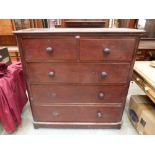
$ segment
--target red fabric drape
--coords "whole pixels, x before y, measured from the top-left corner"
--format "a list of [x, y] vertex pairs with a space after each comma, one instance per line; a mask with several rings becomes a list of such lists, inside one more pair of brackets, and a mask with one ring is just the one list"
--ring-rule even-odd
[[23, 76], [22, 66], [21, 63], [19, 63], [11, 64], [11, 65], [7, 67], [6, 64], [2, 63], [0, 63], [0, 120], [5, 130], [10, 133], [11, 132], [15, 131], [17, 126], [21, 123], [21, 116], [22, 110], [28, 99], [27, 100], [26, 91], [26, 84], [24, 79]]

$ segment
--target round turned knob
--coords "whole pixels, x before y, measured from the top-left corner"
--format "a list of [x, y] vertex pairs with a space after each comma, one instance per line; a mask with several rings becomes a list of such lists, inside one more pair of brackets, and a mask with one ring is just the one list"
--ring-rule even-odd
[[51, 47], [47, 47], [46, 50], [48, 54], [49, 52], [49, 54], [53, 52], [53, 48]]
[[108, 75], [107, 72], [102, 71], [101, 73], [101, 77], [104, 78]]
[[50, 71], [48, 74], [49, 77], [54, 77], [55, 76], [55, 72], [54, 71]]
[[104, 48], [104, 50], [103, 50], [105, 54], [109, 54], [110, 53], [110, 49], [108, 48]]
[[103, 99], [105, 95], [103, 94], [105, 93], [101, 92], [99, 94], [99, 98], [102, 99]]
[[102, 116], [103, 116], [101, 112], [97, 112], [97, 116], [98, 118], [102, 118]]
[[145, 86], [147, 87], [144, 87], [144, 90], [147, 91], [149, 90], [149, 87]]
[[136, 78], [136, 81], [140, 81], [140, 79], [138, 78]]

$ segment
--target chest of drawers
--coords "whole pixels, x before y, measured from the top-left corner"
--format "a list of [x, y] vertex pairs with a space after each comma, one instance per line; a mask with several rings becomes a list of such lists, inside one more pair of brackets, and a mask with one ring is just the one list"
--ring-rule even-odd
[[139, 41], [139, 37], [143, 34], [142, 30], [127, 29], [85, 28], [74, 29], [66, 28], [67, 29], [60, 28], [55, 29], [32, 29], [16, 31], [15, 33], [17, 38], [18, 44], [20, 50], [24, 72], [27, 83], [29, 98], [34, 122], [33, 123], [35, 128], [43, 127], [74, 128], [121, 128], [121, 121], [124, 108], [130, 80], [131, 78], [133, 66], [135, 58], [135, 54]]

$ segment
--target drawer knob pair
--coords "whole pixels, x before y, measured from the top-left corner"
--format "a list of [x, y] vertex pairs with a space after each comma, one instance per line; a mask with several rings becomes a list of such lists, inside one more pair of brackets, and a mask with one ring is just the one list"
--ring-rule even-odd
[[49, 77], [54, 77], [55, 76], [55, 72], [54, 71], [50, 71], [48, 74]]
[[47, 53], [50, 53], [48, 54], [53, 53], [53, 48], [51, 47], [47, 47], [46, 49]]
[[104, 54], [110, 54], [110, 49], [108, 48], [104, 48], [103, 52], [104, 50]]

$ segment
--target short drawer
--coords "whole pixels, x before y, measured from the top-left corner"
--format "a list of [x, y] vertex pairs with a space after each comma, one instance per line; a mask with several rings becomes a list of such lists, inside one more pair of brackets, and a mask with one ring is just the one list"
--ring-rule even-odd
[[121, 121], [122, 109], [123, 108], [117, 107], [112, 107], [94, 106], [84, 106], [86, 105], [78, 106], [40, 106], [32, 105], [32, 109], [33, 113], [34, 121], [45, 122], [109, 122], [107, 123], [117, 122]]
[[28, 78], [30, 82], [57, 82], [64, 83], [62, 82], [69, 83], [101, 83], [99, 84], [108, 83], [125, 83], [128, 81], [128, 77], [130, 66], [130, 64], [126, 63], [107, 63], [103, 64], [91, 63], [27, 63], [28, 73]]
[[79, 104], [83, 103], [92, 104], [102, 103], [117, 104], [121, 104], [123, 103], [126, 96], [126, 92], [127, 86], [110, 85], [104, 86], [81, 85], [51, 85], [47, 84], [45, 85], [31, 85], [32, 99], [33, 103], [40, 105], [43, 104], [68, 104]]
[[80, 42], [80, 60], [108, 60], [125, 61], [131, 61], [132, 59], [133, 54], [135, 46], [135, 39], [133, 38], [134, 39], [130, 38], [132, 39], [81, 39]]
[[64, 39], [52, 39], [48, 38], [50, 39], [24, 39], [22, 40], [24, 53], [27, 60], [69, 60], [76, 59], [77, 55], [76, 39], [72, 38]]

